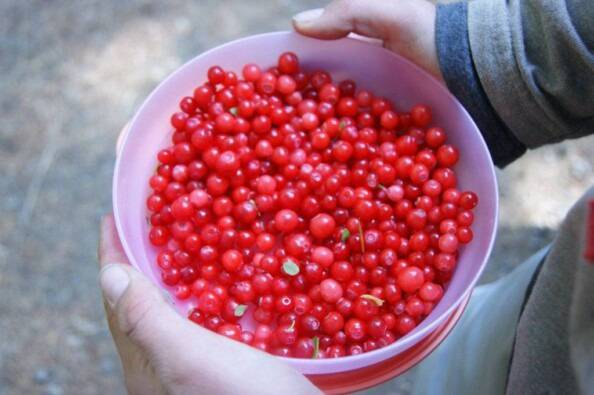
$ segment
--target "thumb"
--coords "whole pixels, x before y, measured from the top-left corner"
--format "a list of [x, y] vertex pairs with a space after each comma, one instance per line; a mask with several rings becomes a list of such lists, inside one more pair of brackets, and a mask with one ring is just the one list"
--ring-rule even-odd
[[302, 12], [293, 17], [293, 23], [295, 30], [304, 35], [321, 39], [337, 39], [345, 36], [352, 32], [371, 38], [387, 39], [387, 32], [384, 26], [385, 16], [384, 12], [388, 5], [383, 1], [378, 2], [374, 0], [369, 1], [353, 0], [335, 0], [324, 9], [314, 9]]
[[303, 12], [294, 16], [293, 23], [295, 30], [304, 35], [321, 39], [338, 39], [351, 33], [355, 33], [369, 38], [380, 39], [383, 43], [384, 47], [409, 59], [432, 74], [444, 84], [443, 77], [440, 70], [435, 42], [435, 31], [436, 9], [434, 4], [426, 0], [334, 0], [324, 9], [316, 9]]
[[166, 300], [163, 294], [147, 279], [133, 268], [127, 265], [117, 264], [109, 264], [102, 269], [99, 277], [100, 285], [119, 331], [133, 343], [146, 352], [149, 357], [167, 355], [169, 350], [173, 347], [177, 347], [178, 337], [171, 334], [187, 331], [187, 323], [172, 307]]

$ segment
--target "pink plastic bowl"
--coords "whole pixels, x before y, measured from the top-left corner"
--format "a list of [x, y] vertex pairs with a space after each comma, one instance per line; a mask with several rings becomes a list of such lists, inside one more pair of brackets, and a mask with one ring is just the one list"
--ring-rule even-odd
[[[156, 165], [156, 152], [169, 144], [171, 127], [168, 121], [183, 96], [191, 95], [194, 87], [204, 82], [208, 67], [216, 64], [239, 73], [245, 63], [256, 63], [263, 66], [274, 65], [279, 54], [289, 50], [297, 53], [303, 66], [308, 70], [323, 68], [330, 71], [335, 80], [350, 78], [356, 81], [358, 86], [391, 99], [397, 108], [406, 109], [417, 103], [425, 103], [433, 109], [434, 123], [445, 128], [450, 142], [459, 147], [461, 159], [456, 168], [460, 189], [476, 191], [480, 200], [475, 212], [474, 240], [461, 251], [457, 269], [443, 298], [428, 317], [410, 333], [390, 346], [359, 355], [335, 359], [317, 360], [282, 358], [290, 365], [305, 374], [330, 374], [353, 370], [378, 363], [405, 351], [421, 341], [444, 322], [470, 293], [484, 268], [494, 242], [498, 205], [498, 196], [494, 168], [486, 145], [474, 122], [456, 99], [434, 78], [410, 62], [374, 44], [350, 38], [333, 41], [322, 41], [306, 38], [290, 32], [278, 32], [244, 38], [210, 50], [186, 63], [159, 85], [142, 105], [123, 139], [116, 162], [113, 186], [113, 202], [116, 224], [124, 248], [131, 263], [160, 287], [168, 289], [161, 281], [159, 271], [155, 263], [156, 251], [149, 243], [145, 202], [149, 193], [148, 180]], [[177, 301], [176, 307], [185, 317], [193, 302]]]

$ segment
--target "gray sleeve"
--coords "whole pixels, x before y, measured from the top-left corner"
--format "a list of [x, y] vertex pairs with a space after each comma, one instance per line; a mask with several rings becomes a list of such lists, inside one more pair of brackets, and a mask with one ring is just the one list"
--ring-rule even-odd
[[535, 147], [569, 138], [577, 138], [594, 132], [594, 15], [594, 2], [590, 0], [476, 0], [468, 3], [468, 34], [473, 61], [482, 87], [491, 105], [499, 116], [520, 142], [529, 148]]
[[436, 19], [436, 44], [439, 62], [441, 71], [449, 90], [456, 96], [473, 118], [486, 142], [494, 162], [497, 166], [502, 167], [510, 163], [526, 151], [525, 145], [521, 143], [500, 118], [490, 103], [482, 87], [472, 59], [468, 34], [468, 5], [465, 1], [438, 5]]

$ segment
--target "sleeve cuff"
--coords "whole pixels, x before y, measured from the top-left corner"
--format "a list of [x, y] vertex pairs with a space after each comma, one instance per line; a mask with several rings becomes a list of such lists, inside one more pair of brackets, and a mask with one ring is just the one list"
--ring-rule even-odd
[[448, 87], [466, 109], [475, 121], [485, 140], [492, 156], [494, 163], [499, 167], [504, 167], [520, 156], [526, 151], [526, 147], [513, 134], [501, 120], [491, 105], [480, 83], [479, 77], [473, 63], [470, 46], [467, 21], [468, 9], [466, 2], [438, 5], [436, 20], [436, 44], [441, 71]]

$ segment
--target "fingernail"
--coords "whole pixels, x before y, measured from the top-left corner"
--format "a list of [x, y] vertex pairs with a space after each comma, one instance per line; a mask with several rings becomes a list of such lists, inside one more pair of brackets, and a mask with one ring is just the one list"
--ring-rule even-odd
[[127, 288], [130, 282], [130, 278], [127, 272], [121, 268], [119, 264], [108, 264], [100, 273], [100, 284], [106, 299], [111, 307], [115, 306]]
[[317, 8], [319, 9], [315, 9], [304, 11], [294, 16], [293, 15], [293, 20], [296, 24], [301, 25], [307, 24], [308, 23], [317, 19], [322, 15], [324, 10], [321, 8]]

